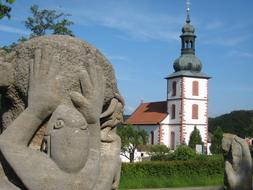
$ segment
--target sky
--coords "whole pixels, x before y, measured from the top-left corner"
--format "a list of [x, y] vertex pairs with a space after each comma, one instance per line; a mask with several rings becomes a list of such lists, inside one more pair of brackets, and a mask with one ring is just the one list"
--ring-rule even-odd
[[[12, 17], [9, 21], [7, 18], [0, 20], [0, 46], [11, 44], [22, 36], [28, 36], [30, 32], [24, 26], [24, 20], [31, 15], [29, 9], [34, 3], [43, 9], [51, 9], [70, 14], [69, 19], [75, 23], [70, 27], [75, 36], [91, 44], [100, 50], [111, 62], [115, 70], [119, 89], [125, 100], [125, 114], [131, 114], [141, 102], [166, 101], [166, 82], [165, 77], [174, 72], [173, 67], [174, 60], [180, 56], [181, 43], [179, 38], [186, 16], [186, 0], [71, 0], [16, 0], [12, 7]], [[252, 14], [253, 0], [191, 0], [191, 23], [194, 25], [197, 37], [196, 42], [196, 55], [201, 61], [203, 65], [202, 71], [212, 77], [209, 82], [209, 116], [213, 117], [236, 110], [253, 110], [253, 18]]]

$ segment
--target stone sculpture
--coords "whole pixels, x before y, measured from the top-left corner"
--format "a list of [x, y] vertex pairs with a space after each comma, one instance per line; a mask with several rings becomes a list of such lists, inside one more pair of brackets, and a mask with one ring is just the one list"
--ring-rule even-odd
[[224, 183], [225, 189], [234, 190], [252, 190], [252, 159], [250, 154], [249, 147], [245, 140], [238, 137], [238, 136], [231, 134], [224, 134], [223, 136], [222, 143], [222, 147], [224, 154], [225, 166], [224, 179]]
[[[119, 183], [121, 163], [119, 155], [120, 151], [120, 138], [116, 135], [115, 126], [121, 122], [124, 102], [118, 91], [114, 73], [111, 64], [103, 57], [99, 51], [83, 41], [67, 36], [45, 36], [32, 39], [20, 45], [10, 55], [2, 55], [0, 62], [0, 89], [3, 96], [2, 129], [5, 129], [0, 137], [1, 161], [3, 169], [0, 173], [0, 188], [8, 190], [16, 189], [41, 190], [55, 190], [59, 189], [73, 190], [107, 190], [116, 189]], [[45, 133], [41, 145], [41, 151], [35, 150], [28, 147], [33, 140], [41, 126], [45, 126]]]

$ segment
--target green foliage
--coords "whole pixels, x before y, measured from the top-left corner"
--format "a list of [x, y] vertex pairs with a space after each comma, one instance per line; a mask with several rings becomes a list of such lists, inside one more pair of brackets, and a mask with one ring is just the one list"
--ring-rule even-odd
[[199, 144], [203, 145], [202, 139], [201, 138], [200, 131], [198, 130], [196, 126], [195, 125], [194, 129], [190, 135], [190, 138], [188, 146], [194, 150], [196, 149], [196, 145]]
[[51, 31], [51, 33], [56, 34], [67, 35], [74, 36], [73, 33], [68, 27], [74, 23], [64, 17], [70, 16], [68, 14], [60, 13], [54, 10], [44, 9], [40, 10], [38, 6], [39, 5], [34, 5], [30, 8], [32, 15], [33, 16], [28, 17], [26, 21], [25, 20], [25, 25], [27, 29], [31, 30], [32, 33], [31, 36], [39, 36], [44, 35]]
[[222, 154], [222, 146], [221, 146], [222, 144], [223, 132], [221, 128], [219, 126], [214, 132], [212, 137], [211, 140], [211, 145], [210, 150], [212, 154]]
[[216, 156], [198, 155], [198, 159], [189, 160], [185, 161], [154, 161], [140, 162], [132, 164], [123, 163], [122, 167], [121, 176], [121, 182], [120, 186], [122, 189], [149, 188], [164, 188], [171, 187], [194, 186], [219, 185], [221, 185], [223, 181], [224, 161], [222, 156]]
[[155, 144], [157, 145], [148, 145], [148, 150], [147, 150], [150, 155], [165, 155], [169, 153], [170, 151], [170, 149], [165, 145]]
[[144, 130], [140, 130], [136, 129], [135, 130], [133, 126], [120, 126], [117, 128], [117, 132], [118, 134], [121, 138], [121, 149], [122, 155], [129, 159], [131, 161], [129, 162], [134, 162], [134, 154], [139, 145], [143, 145], [147, 144], [148, 140], [148, 135], [146, 131]]
[[234, 111], [228, 114], [225, 114], [215, 118], [209, 118], [209, 131], [213, 134], [217, 127], [221, 127], [224, 133], [232, 133], [237, 135], [243, 138], [247, 137], [252, 135], [253, 127], [253, 120], [252, 122], [253, 114], [253, 110], [249, 111], [245, 111], [244, 110], [240, 111]]
[[209, 176], [214, 176], [219, 174], [223, 174], [224, 168], [223, 158], [222, 156], [216, 157], [211, 156], [207, 157], [206, 155], [206, 159], [201, 160], [201, 159], [196, 160], [178, 161], [154, 161], [140, 162], [132, 164], [123, 163], [122, 168], [122, 176], [126, 176], [134, 178], [145, 177], [165, 177], [169, 178], [173, 176]]
[[15, 0], [5, 0], [5, 3], [2, 2], [2, 0], [0, 0], [0, 19], [1, 19], [5, 17], [11, 18], [10, 17], [12, 16], [10, 15], [11, 9], [10, 4], [14, 3]]
[[154, 161], [165, 161], [182, 160], [191, 160], [196, 159], [197, 155], [195, 151], [191, 148], [186, 145], [179, 145], [175, 151], [173, 152], [169, 152], [166, 154], [160, 154], [152, 155], [151, 160]]
[[174, 154], [173, 157], [174, 160], [190, 160], [196, 158], [196, 152], [192, 149], [185, 145], [179, 145], [176, 150], [175, 150], [173, 154]]
[[11, 52], [18, 44], [27, 40], [30, 38], [47, 34], [51, 34], [66, 35], [74, 36], [73, 32], [68, 28], [74, 23], [64, 17], [70, 16], [70, 15], [62, 13], [60, 13], [54, 10], [44, 9], [40, 10], [38, 6], [37, 5], [33, 5], [30, 9], [32, 14], [32, 16], [28, 17], [25, 22], [25, 27], [31, 31], [31, 33], [29, 38], [22, 37], [17, 41], [19, 42], [14, 42], [11, 44], [7, 46], [3, 46], [2, 49], [3, 49], [7, 52]]

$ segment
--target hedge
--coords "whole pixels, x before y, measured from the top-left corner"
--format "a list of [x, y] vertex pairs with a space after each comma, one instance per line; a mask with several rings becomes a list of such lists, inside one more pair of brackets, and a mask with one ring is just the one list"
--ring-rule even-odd
[[121, 175], [125, 177], [150, 177], [154, 176], [156, 177], [160, 176], [161, 177], [184, 176], [193, 176], [191, 175], [198, 176], [214, 176], [223, 174], [224, 170], [224, 163], [222, 157], [209, 157], [211, 158], [193, 160], [183, 161], [150, 161], [134, 163], [128, 164], [130, 163], [123, 163], [122, 168], [122, 173]]

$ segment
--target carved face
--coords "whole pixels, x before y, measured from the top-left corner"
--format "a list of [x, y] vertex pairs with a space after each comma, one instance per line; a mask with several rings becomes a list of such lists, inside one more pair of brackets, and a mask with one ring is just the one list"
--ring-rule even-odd
[[85, 119], [79, 111], [73, 107], [69, 107], [65, 105], [61, 105], [57, 107], [57, 108], [50, 119], [48, 125], [47, 133], [48, 137], [48, 151], [50, 152], [50, 156], [61, 169], [67, 172], [75, 172], [81, 170], [84, 166], [87, 160], [89, 149], [89, 132], [87, 127], [87, 123]]

